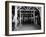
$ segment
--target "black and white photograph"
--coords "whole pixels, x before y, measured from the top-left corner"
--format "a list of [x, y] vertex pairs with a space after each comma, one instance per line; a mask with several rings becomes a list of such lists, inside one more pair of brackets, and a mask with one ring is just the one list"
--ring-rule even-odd
[[30, 34], [28, 33], [32, 34], [35, 33], [33, 34], [38, 33], [44, 33], [44, 3], [39, 3], [41, 4], [37, 3], [33, 3], [29, 2], [31, 3], [27, 2], [26, 3], [24, 2], [11, 2], [7, 3], [9, 4], [9, 9], [8, 7], [9, 11], [9, 15], [7, 17], [9, 16], [9, 26], [8, 24], [9, 28], [9, 34], [18, 34], [16, 35], [21, 34]]
[[[41, 28], [41, 18], [40, 14], [41, 10], [41, 7], [37, 7], [25, 6], [12, 6], [12, 31], [16, 31], [25, 30], [40, 30]], [[17, 12], [17, 13], [14, 12], [18, 11]]]

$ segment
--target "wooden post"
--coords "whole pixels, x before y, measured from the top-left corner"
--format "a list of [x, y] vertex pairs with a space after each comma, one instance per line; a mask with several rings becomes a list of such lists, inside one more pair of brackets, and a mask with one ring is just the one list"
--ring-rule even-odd
[[17, 6], [15, 6], [15, 14], [14, 18], [15, 22], [15, 29], [17, 29]]
[[21, 8], [20, 11], [20, 27], [22, 27], [21, 20]]
[[35, 10], [33, 10], [34, 12], [33, 11], [34, 19], [34, 25], [35, 23]]

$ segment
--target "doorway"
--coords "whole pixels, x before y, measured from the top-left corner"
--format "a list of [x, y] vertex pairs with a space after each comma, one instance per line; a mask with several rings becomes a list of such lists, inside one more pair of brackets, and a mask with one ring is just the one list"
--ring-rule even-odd
[[25, 25], [30, 24], [34, 24], [34, 18], [33, 11], [23, 11], [25, 10], [21, 11], [21, 24]]

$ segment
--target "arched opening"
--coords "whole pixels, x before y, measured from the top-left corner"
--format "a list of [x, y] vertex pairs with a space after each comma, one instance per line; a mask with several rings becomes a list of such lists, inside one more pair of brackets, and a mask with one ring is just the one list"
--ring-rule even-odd
[[[40, 24], [41, 22], [40, 22], [40, 13], [39, 10], [36, 7], [26, 7], [26, 6], [22, 7], [18, 10], [18, 17], [20, 17], [21, 18], [21, 24], [39, 24], [39, 25], [42, 25]], [[20, 14], [21, 13], [21, 14]], [[21, 16], [20, 16], [21, 15]]]

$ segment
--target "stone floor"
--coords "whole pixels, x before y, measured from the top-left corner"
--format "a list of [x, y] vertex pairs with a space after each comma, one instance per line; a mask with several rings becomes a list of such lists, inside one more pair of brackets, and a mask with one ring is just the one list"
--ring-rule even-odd
[[30, 25], [28, 24], [26, 25], [22, 25], [22, 26], [17, 28], [16, 30], [15, 28], [15, 31], [19, 31], [30, 30], [39, 30], [40, 28], [40, 26], [31, 24]]

